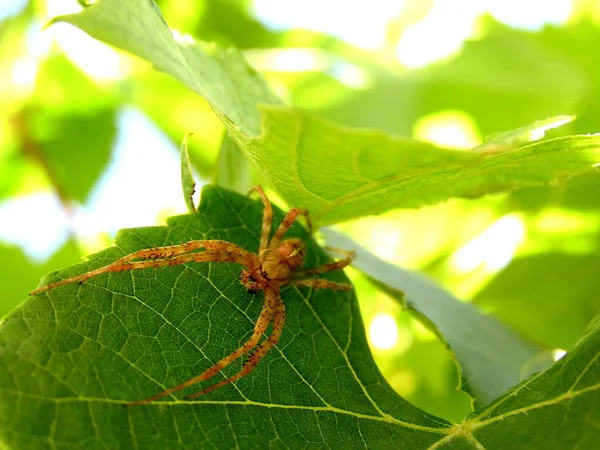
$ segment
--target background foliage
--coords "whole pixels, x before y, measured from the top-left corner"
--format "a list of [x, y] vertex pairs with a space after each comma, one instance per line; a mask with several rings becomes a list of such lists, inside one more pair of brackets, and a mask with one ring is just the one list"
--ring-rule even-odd
[[[576, 115], [578, 119], [548, 133], [551, 138], [599, 131], [599, 66], [593, 55], [600, 37], [599, 12], [592, 2], [575, 2], [569, 20], [532, 31], [513, 28], [487, 15], [477, 16], [472, 36], [455, 55], [421, 68], [409, 69], [396, 57], [393, 46], [419, 22], [435, 13], [436, 2], [405, 2], [404, 10], [386, 17], [387, 32], [377, 49], [368, 51], [330, 34], [300, 29], [277, 29], [255, 15], [251, 2], [184, 1], [158, 3], [170, 27], [217, 45], [201, 47], [204, 61], [220, 61], [226, 70], [217, 77], [219, 67], [191, 72], [200, 79], [188, 79], [144, 53], [144, 45], [131, 49], [205, 96], [205, 100], [171, 78], [150, 70], [146, 63], [98, 46], [96, 56], [107, 52], [113, 72], [87, 66], [53, 29], [38, 34], [44, 20], [66, 11], [41, 1], [25, 3], [1, 22], [0, 61], [2, 112], [0, 126], [0, 261], [4, 292], [0, 302], [0, 313], [5, 314], [18, 305], [44, 272], [78, 262], [81, 255], [106, 247], [116, 228], [147, 225], [174, 212], [185, 212], [184, 202], [162, 205], [151, 219], [138, 215], [138, 221], [88, 228], [92, 208], [106, 215], [114, 211], [115, 196], [103, 202], [102, 190], [107, 186], [134, 116], [142, 114], [161, 132], [165, 147], [177, 148], [187, 132], [196, 132], [188, 141], [192, 164], [199, 177], [242, 192], [256, 181], [273, 186], [284, 201], [310, 206], [319, 225], [359, 218], [364, 212], [385, 214], [341, 223], [337, 228], [389, 262], [426, 273], [459, 298], [468, 301], [515, 332], [533, 350], [527, 350], [532, 367], [524, 369], [523, 376], [536, 366], [535, 353], [572, 349], [599, 308], [598, 261], [600, 257], [600, 177], [594, 171], [566, 180], [598, 160], [594, 137], [576, 138], [589, 143], [589, 152], [577, 153], [572, 139], [541, 141], [535, 152], [570, 147], [574, 151], [546, 160], [534, 159], [532, 166], [507, 166], [495, 173], [483, 172], [482, 184], [471, 185], [480, 164], [496, 163], [498, 149], [525, 153], [532, 149], [500, 139], [478, 153], [451, 154], [436, 146], [478, 146], [485, 135], [515, 129], [551, 116]], [[407, 400], [435, 415], [457, 422], [471, 412], [469, 396], [455, 390], [460, 380], [446, 343], [401, 302], [393, 301], [394, 291], [376, 288], [361, 273], [352, 272], [367, 331], [382, 317], [393, 316], [399, 338], [390, 349], [378, 348], [371, 333], [373, 354], [388, 382]], [[407, 177], [429, 175], [428, 183], [411, 188], [403, 178], [384, 192], [387, 203], [376, 197], [367, 210], [363, 204], [329, 208], [326, 202], [298, 192], [289, 178], [299, 177], [310, 189], [329, 193], [330, 175], [343, 170], [344, 149], [356, 149], [364, 178], [374, 180], [410, 167]], [[157, 196], [153, 191], [177, 192], [179, 172], [156, 164], [143, 167], [148, 140], [138, 134], [133, 150], [135, 162], [115, 191], [144, 208]], [[237, 75], [245, 86], [257, 85], [234, 103], [214, 83], [230, 79], [235, 93]], [[40, 253], [31, 242], [53, 230], [46, 211], [64, 218], [54, 233], [55, 243]], [[458, 199], [416, 210], [395, 209], [433, 203], [451, 196], [472, 196], [521, 186], [509, 193], [468, 200]], [[289, 158], [284, 142], [293, 142], [303, 150], [297, 172], [282, 169]], [[442, 159], [455, 178], [470, 170], [462, 194], [459, 182], [440, 191], [449, 173], [435, 174]], [[238, 52], [221, 52], [219, 45], [237, 47], [267, 81], [245, 67]], [[402, 159], [407, 146], [427, 157], [413, 162]], [[449, 128], [463, 140], [440, 138], [439, 130]], [[224, 133], [222, 118], [246, 156]], [[353, 189], [360, 180], [350, 179], [351, 187], [335, 183], [336, 190]], [[360, 156], [373, 155], [373, 140], [385, 151], [362, 160]], [[546, 186], [527, 187], [527, 181], [535, 178]], [[253, 100], [272, 105], [255, 109]], [[434, 162], [434, 173], [428, 172], [428, 157]], [[428, 140], [431, 144], [407, 140], [412, 137]]]

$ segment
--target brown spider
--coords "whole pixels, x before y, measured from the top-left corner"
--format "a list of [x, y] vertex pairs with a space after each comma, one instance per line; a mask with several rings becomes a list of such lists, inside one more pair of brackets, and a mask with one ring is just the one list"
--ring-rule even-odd
[[[273, 237], [269, 240], [272, 218], [272, 207], [266, 195], [259, 185], [250, 190], [258, 192], [264, 205], [262, 227], [258, 254], [250, 252], [233, 243], [220, 240], [195, 240], [176, 245], [140, 250], [127, 255], [108, 265], [80, 275], [49, 284], [32, 291], [30, 295], [37, 294], [59, 286], [75, 282], [83, 282], [92, 277], [105, 273], [178, 265], [190, 262], [233, 262], [245, 267], [240, 274], [240, 279], [245, 288], [252, 293], [264, 290], [264, 304], [251, 337], [237, 349], [197, 376], [151, 397], [127, 404], [127, 406], [146, 404], [211, 378], [233, 362], [246, 354], [251, 354], [240, 371], [228, 378], [189, 396], [185, 399], [194, 398], [238, 380], [251, 372], [271, 348], [276, 345], [282, 333], [285, 322], [285, 307], [280, 295], [280, 289], [284, 286], [310, 287], [320, 289], [351, 290], [351, 285], [329, 281], [324, 279], [302, 278], [308, 275], [319, 274], [344, 268], [349, 265], [354, 255], [349, 252], [346, 258], [309, 269], [299, 270], [304, 260], [305, 244], [301, 239], [295, 238], [281, 240], [283, 236], [299, 216], [308, 216], [305, 210], [293, 208], [288, 211]], [[273, 321], [273, 332], [265, 341], [258, 345], [260, 339]]]

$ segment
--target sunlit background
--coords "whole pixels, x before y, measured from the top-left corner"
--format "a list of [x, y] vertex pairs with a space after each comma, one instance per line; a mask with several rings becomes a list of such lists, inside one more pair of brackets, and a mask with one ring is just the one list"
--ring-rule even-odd
[[[372, 0], [368, 2], [289, 0], [221, 1], [182, 0], [158, 2], [171, 27], [199, 38], [238, 46], [284, 100], [342, 124], [371, 127], [464, 150], [478, 145], [488, 133], [512, 129], [559, 113], [580, 116], [567, 132], [600, 132], [600, 109], [596, 101], [600, 70], [593, 62], [600, 37], [600, 9], [594, 1], [558, 0]], [[108, 246], [118, 229], [163, 223], [165, 217], [186, 212], [179, 181], [179, 145], [185, 133], [195, 132], [189, 146], [199, 179], [209, 182], [224, 128], [204, 101], [140, 61], [93, 40], [73, 27], [61, 24], [42, 30], [49, 18], [81, 10], [77, 1], [0, 1], [0, 261], [2, 285], [11, 285], [0, 300], [0, 315], [18, 304], [46, 271], [77, 262], [80, 257]], [[596, 307], [590, 297], [598, 297], [597, 264], [600, 259], [600, 180], [589, 174], [560, 187], [531, 189], [472, 201], [458, 200], [414, 211], [402, 210], [340, 226], [385, 260], [428, 273], [464, 301], [474, 301], [530, 339], [554, 350], [557, 359], [576, 341]], [[455, 390], [459, 380], [451, 356], [437, 337], [396, 303], [354, 272], [369, 339], [381, 370], [400, 393], [427, 410], [452, 420], [469, 412], [468, 396]], [[561, 297], [568, 293], [575, 306], [565, 314]]]

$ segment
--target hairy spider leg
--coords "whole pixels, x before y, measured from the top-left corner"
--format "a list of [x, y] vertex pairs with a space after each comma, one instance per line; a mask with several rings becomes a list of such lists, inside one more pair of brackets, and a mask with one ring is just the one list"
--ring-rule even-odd
[[353, 252], [347, 252], [350, 254], [346, 258], [319, 266], [312, 268], [297, 270], [292, 273], [293, 278], [297, 278], [302, 277], [307, 275], [324, 273], [342, 269], [348, 266], [352, 261], [355, 256]]
[[191, 399], [200, 396], [238, 380], [252, 372], [254, 369], [271, 348], [275, 346], [281, 336], [285, 323], [286, 314], [284, 304], [279, 294], [279, 287], [267, 287], [265, 290], [265, 305], [269, 304], [269, 307], [273, 313], [273, 333], [261, 345], [257, 347], [255, 351], [238, 373], [199, 392], [186, 396], [186, 399]]
[[196, 250], [204, 249], [208, 251], [216, 252], [220, 251], [234, 253], [241, 255], [245, 255], [249, 252], [239, 246], [230, 242], [221, 240], [214, 239], [212, 240], [192, 240], [185, 243], [147, 249], [139, 250], [125, 256], [110, 264], [112, 265], [117, 264], [135, 259], [166, 259], [178, 255], [192, 252]]
[[113, 263], [86, 273], [46, 285], [31, 292], [30, 295], [37, 294], [53, 288], [59, 286], [75, 282], [83, 282], [91, 278], [104, 273], [120, 272], [138, 269], [173, 266], [190, 262], [233, 262], [247, 267], [251, 269], [259, 267], [259, 264], [255, 255], [240, 248], [241, 252], [236, 253], [230, 252], [200, 252], [183, 254], [163, 259], [157, 259], [131, 262], [118, 260]]
[[249, 195], [253, 192], [257, 192], [261, 199], [264, 206], [263, 212], [263, 216], [259, 249], [258, 253], [267, 248], [268, 245], [271, 228], [273, 213], [271, 204], [261, 186], [255, 186], [250, 190]]
[[283, 236], [289, 229], [294, 222], [301, 216], [306, 216], [307, 213], [305, 209], [293, 208], [289, 210], [280, 224], [276, 232], [269, 243], [268, 248], [273, 249], [277, 248]]
[[352, 285], [344, 283], [339, 283], [324, 279], [312, 279], [310, 278], [308, 279], [290, 280], [286, 285], [292, 286], [303, 287], [307, 287], [319, 289], [327, 289], [344, 290], [348, 291], [352, 289]]
[[[220, 360], [211, 367], [207, 369], [199, 375], [149, 398], [142, 400], [126, 404], [126, 406], [135, 406], [149, 403], [184, 389], [192, 385], [208, 380], [229, 365], [247, 353], [255, 347], [273, 319], [274, 315], [273, 305], [265, 301], [260, 315], [255, 325], [253, 334], [245, 343], [233, 352]], [[210, 390], [216, 388], [215, 385]]]

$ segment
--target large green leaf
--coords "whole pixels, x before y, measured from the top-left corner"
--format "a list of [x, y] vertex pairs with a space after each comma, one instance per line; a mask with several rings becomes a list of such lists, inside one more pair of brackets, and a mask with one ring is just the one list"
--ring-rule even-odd
[[[224, 49], [215, 44], [191, 43], [174, 39], [154, 2], [140, 0], [123, 3], [115, 0], [104, 0], [79, 14], [59, 17], [54, 21], [64, 21], [77, 26], [94, 37], [129, 51], [150, 61], [159, 69], [173, 76], [208, 101], [229, 129], [230, 134], [287, 201], [308, 207], [316, 224], [328, 224], [401, 207], [416, 207], [454, 197], [474, 197], [521, 187], [559, 182], [575, 174], [591, 170], [600, 159], [600, 136], [577, 136], [534, 143], [509, 151], [490, 154], [450, 150], [413, 140], [396, 138], [381, 132], [348, 129], [315, 118], [298, 110], [280, 106], [280, 101], [269, 89], [260, 75], [246, 63], [237, 51]], [[264, 103], [261, 117], [257, 103]]]
[[381, 212], [400, 207], [418, 207], [456, 197], [472, 198], [526, 186], [560, 183], [575, 174], [591, 170], [600, 159], [600, 135], [580, 135], [544, 140], [497, 152], [466, 152], [440, 148], [422, 142], [394, 137], [378, 131], [358, 131], [338, 126], [305, 113], [280, 107], [263, 107], [263, 135], [248, 142], [247, 150], [260, 167], [264, 167], [281, 194], [307, 207], [315, 223], [326, 224]]
[[[379, 373], [369, 353], [355, 296], [351, 293], [289, 288], [282, 293], [287, 309], [287, 323], [281, 341], [255, 371], [238, 382], [193, 401], [170, 400], [139, 407], [123, 408], [125, 402], [142, 398], [191, 377], [239, 346], [249, 334], [262, 306], [262, 295], [252, 297], [238, 281], [240, 266], [222, 263], [189, 265], [100, 276], [81, 284], [69, 284], [33, 297], [2, 321], [0, 332], [0, 440], [15, 448], [42, 448], [51, 444], [72, 449], [84, 442], [91, 448], [109, 446], [162, 448], [176, 446], [264, 447], [269, 444], [302, 448], [310, 443], [349, 446], [370, 444], [380, 447], [408, 445], [413, 448], [434, 442], [448, 430], [448, 423], [422, 412], [398, 397]], [[92, 257], [90, 262], [52, 274], [44, 282], [67, 277], [107, 263], [133, 250], [199, 238], [221, 238], [256, 252], [261, 228], [262, 203], [216, 188], [205, 188], [198, 214], [172, 218], [168, 226], [121, 231], [115, 247]], [[298, 225], [289, 233], [309, 240], [307, 266], [322, 263], [328, 258]], [[342, 281], [346, 278], [340, 272], [330, 274], [332, 279]]]
[[495, 318], [484, 314], [471, 304], [459, 301], [449, 292], [417, 273], [400, 268], [382, 260], [344, 235], [325, 228], [323, 234], [328, 244], [336, 248], [352, 249], [358, 253], [353, 265], [389, 293], [425, 318], [435, 331], [447, 344], [455, 356], [462, 378], [461, 382], [462, 388], [471, 393], [479, 406], [485, 405], [519, 382], [532, 372], [548, 365], [549, 359], [542, 349], [525, 341]]
[[[369, 353], [355, 297], [352, 293], [289, 288], [281, 293], [287, 308], [287, 322], [282, 339], [255, 371], [236, 383], [189, 402], [179, 396], [140, 407], [123, 408], [125, 402], [140, 399], [193, 376], [239, 345], [249, 333], [261, 307], [261, 297], [249, 294], [238, 281], [239, 267], [230, 263], [187, 265], [98, 276], [83, 283], [67, 284], [31, 298], [0, 322], [0, 440], [6, 448], [182, 448], [187, 447], [292, 448], [341, 446], [345, 448], [476, 448], [476, 439], [488, 448], [534, 448], [541, 443], [569, 449], [579, 436], [588, 445], [598, 438], [594, 405], [600, 374], [597, 357], [600, 351], [598, 322], [574, 350], [553, 368], [528, 380], [487, 409], [456, 426], [418, 410], [396, 395], [382, 378]], [[136, 249], [205, 237], [226, 239], [256, 251], [261, 230], [261, 202], [210, 186], [204, 190], [198, 214], [174, 217], [167, 226], [122, 231], [114, 247], [92, 257], [89, 262], [51, 274], [42, 283], [82, 273]], [[308, 265], [323, 263], [327, 257], [297, 225], [289, 233], [308, 240]], [[345, 281], [343, 273], [330, 273], [332, 280]], [[276, 210], [276, 221], [283, 215]]]

